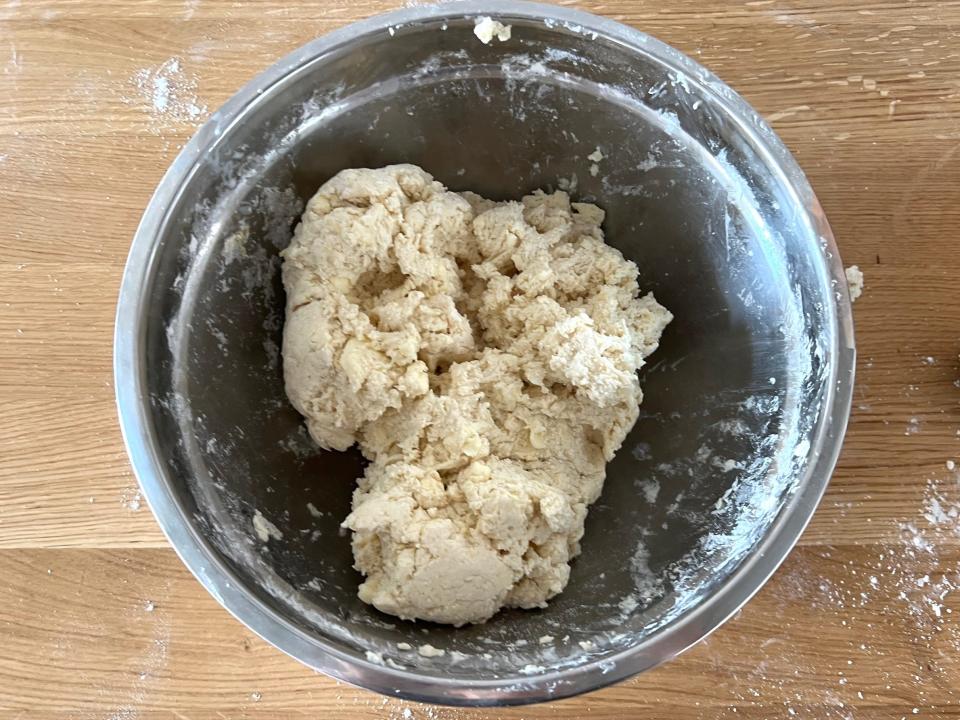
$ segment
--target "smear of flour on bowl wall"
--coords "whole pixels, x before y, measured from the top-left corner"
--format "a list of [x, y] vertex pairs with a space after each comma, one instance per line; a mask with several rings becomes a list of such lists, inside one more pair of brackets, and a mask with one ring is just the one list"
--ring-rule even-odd
[[255, 510], [252, 520], [253, 527], [256, 534], [263, 543], [267, 543], [270, 539], [279, 540], [283, 539], [283, 533], [270, 521], [265, 518], [259, 510]]
[[428, 643], [419, 646], [418, 652], [421, 656], [431, 658], [444, 656], [446, 652], [442, 649], [438, 649]]

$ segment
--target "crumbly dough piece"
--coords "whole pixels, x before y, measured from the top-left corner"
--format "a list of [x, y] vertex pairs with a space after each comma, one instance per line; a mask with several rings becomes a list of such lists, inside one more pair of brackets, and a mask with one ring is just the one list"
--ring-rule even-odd
[[459, 625], [486, 621], [502, 607], [541, 608], [568, 583], [570, 561], [578, 552], [588, 507], [601, 492], [606, 466], [637, 419], [642, 394], [636, 374], [672, 316], [649, 295], [639, 296], [636, 266], [602, 240], [603, 211], [591, 204], [571, 203], [566, 193], [535, 193], [518, 202], [495, 203], [471, 193], [451, 193], [417, 166], [399, 165], [382, 168], [345, 170], [324, 184], [308, 204], [291, 244], [283, 253], [287, 308], [283, 355], [287, 394], [321, 447], [342, 450], [356, 443], [370, 462], [354, 494], [352, 511], [342, 525], [352, 530], [356, 568], [366, 576], [359, 598], [390, 614]]
[[845, 268], [845, 274], [847, 282], [849, 295], [851, 303], [856, 301], [862, 295], [864, 284], [864, 274], [856, 264]]
[[483, 16], [475, 23], [474, 32], [475, 36], [485, 44], [489, 44], [495, 36], [501, 42], [505, 42], [511, 38], [512, 26], [504, 24], [487, 16]]

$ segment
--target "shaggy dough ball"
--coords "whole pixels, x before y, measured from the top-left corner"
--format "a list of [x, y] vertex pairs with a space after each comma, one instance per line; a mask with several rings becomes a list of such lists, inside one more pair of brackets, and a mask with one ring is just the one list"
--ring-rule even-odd
[[417, 166], [399, 165], [376, 169], [345, 170], [327, 182], [309, 202], [290, 246], [283, 253], [287, 308], [283, 353], [286, 388], [291, 402], [304, 415], [311, 435], [324, 448], [342, 450], [356, 443], [370, 463], [360, 481], [344, 526], [352, 530], [356, 568], [367, 577], [359, 592], [361, 599], [390, 614], [458, 625], [485, 621], [503, 607], [540, 608], [567, 585], [570, 560], [578, 554], [587, 508], [601, 492], [606, 466], [637, 419], [641, 394], [637, 373], [672, 316], [649, 295], [639, 296], [636, 266], [602, 240], [603, 211], [591, 204], [571, 203], [566, 193], [535, 193], [518, 202], [494, 203], [471, 193], [452, 194]]

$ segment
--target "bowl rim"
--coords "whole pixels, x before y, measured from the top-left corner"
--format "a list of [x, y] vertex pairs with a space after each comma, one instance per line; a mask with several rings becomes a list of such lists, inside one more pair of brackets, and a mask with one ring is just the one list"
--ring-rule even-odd
[[125, 446], [143, 493], [165, 535], [185, 565], [222, 606], [264, 640], [299, 661], [334, 678], [384, 694], [414, 700], [452, 705], [516, 705], [568, 697], [613, 684], [671, 659], [710, 634], [745, 604], [777, 569], [805, 529], [824, 492], [839, 455], [852, 401], [855, 355], [851, 307], [847, 292], [827, 293], [827, 319], [833, 330], [828, 347], [829, 369], [822, 407], [828, 410], [819, 415], [808, 465], [795, 490], [757, 547], [709, 596], [635, 645], [612, 656], [537, 675], [470, 681], [440, 676], [428, 676], [355, 657], [322, 638], [304, 633], [251, 593], [196, 530], [186, 510], [179, 503], [165, 477], [169, 470], [159, 456], [155, 432], [150, 420], [151, 402], [145, 372], [145, 338], [149, 308], [145, 298], [158, 248], [157, 239], [170, 210], [206, 150], [266, 90], [318, 56], [362, 36], [393, 31], [399, 26], [437, 20], [456, 20], [492, 16], [503, 21], [552, 22], [568, 30], [601, 36], [654, 59], [695, 79], [766, 155], [765, 162], [780, 171], [822, 244], [822, 269], [833, 287], [847, 288], [843, 267], [827, 219], [800, 167], [774, 132], [740, 96], [709, 71], [679, 51], [632, 27], [579, 10], [516, 0], [464, 0], [444, 4], [406, 8], [352, 23], [314, 40], [285, 56], [243, 87], [207, 120], [181, 151], [162, 178], [143, 215], [132, 242], [119, 293], [114, 336], [114, 372], [117, 410]]

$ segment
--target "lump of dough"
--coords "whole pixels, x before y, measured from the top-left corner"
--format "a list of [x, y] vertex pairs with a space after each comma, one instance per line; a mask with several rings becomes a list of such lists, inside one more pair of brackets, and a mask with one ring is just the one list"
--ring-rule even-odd
[[568, 583], [570, 562], [579, 552], [587, 510], [601, 492], [606, 466], [635, 422], [642, 396], [637, 373], [672, 317], [651, 295], [639, 295], [636, 266], [602, 240], [603, 211], [591, 204], [571, 203], [566, 193], [535, 193], [518, 202], [494, 203], [471, 193], [453, 194], [415, 165], [398, 165], [375, 170], [345, 170], [326, 183], [310, 201], [290, 246], [283, 252], [287, 310], [283, 350], [286, 391], [316, 441], [325, 448], [344, 449], [356, 443], [370, 462], [354, 493], [352, 511], [343, 524], [352, 531], [355, 566], [365, 575], [359, 598], [394, 616], [459, 625], [484, 621], [503, 607], [541, 608]]
[[474, 32], [475, 36], [485, 44], [489, 44], [495, 36], [499, 41], [504, 42], [510, 39], [512, 27], [511, 25], [506, 25], [488, 16], [483, 16], [475, 23]]
[[856, 264], [845, 268], [845, 274], [847, 282], [848, 290], [851, 303], [855, 302], [862, 294], [864, 285], [864, 274]]

